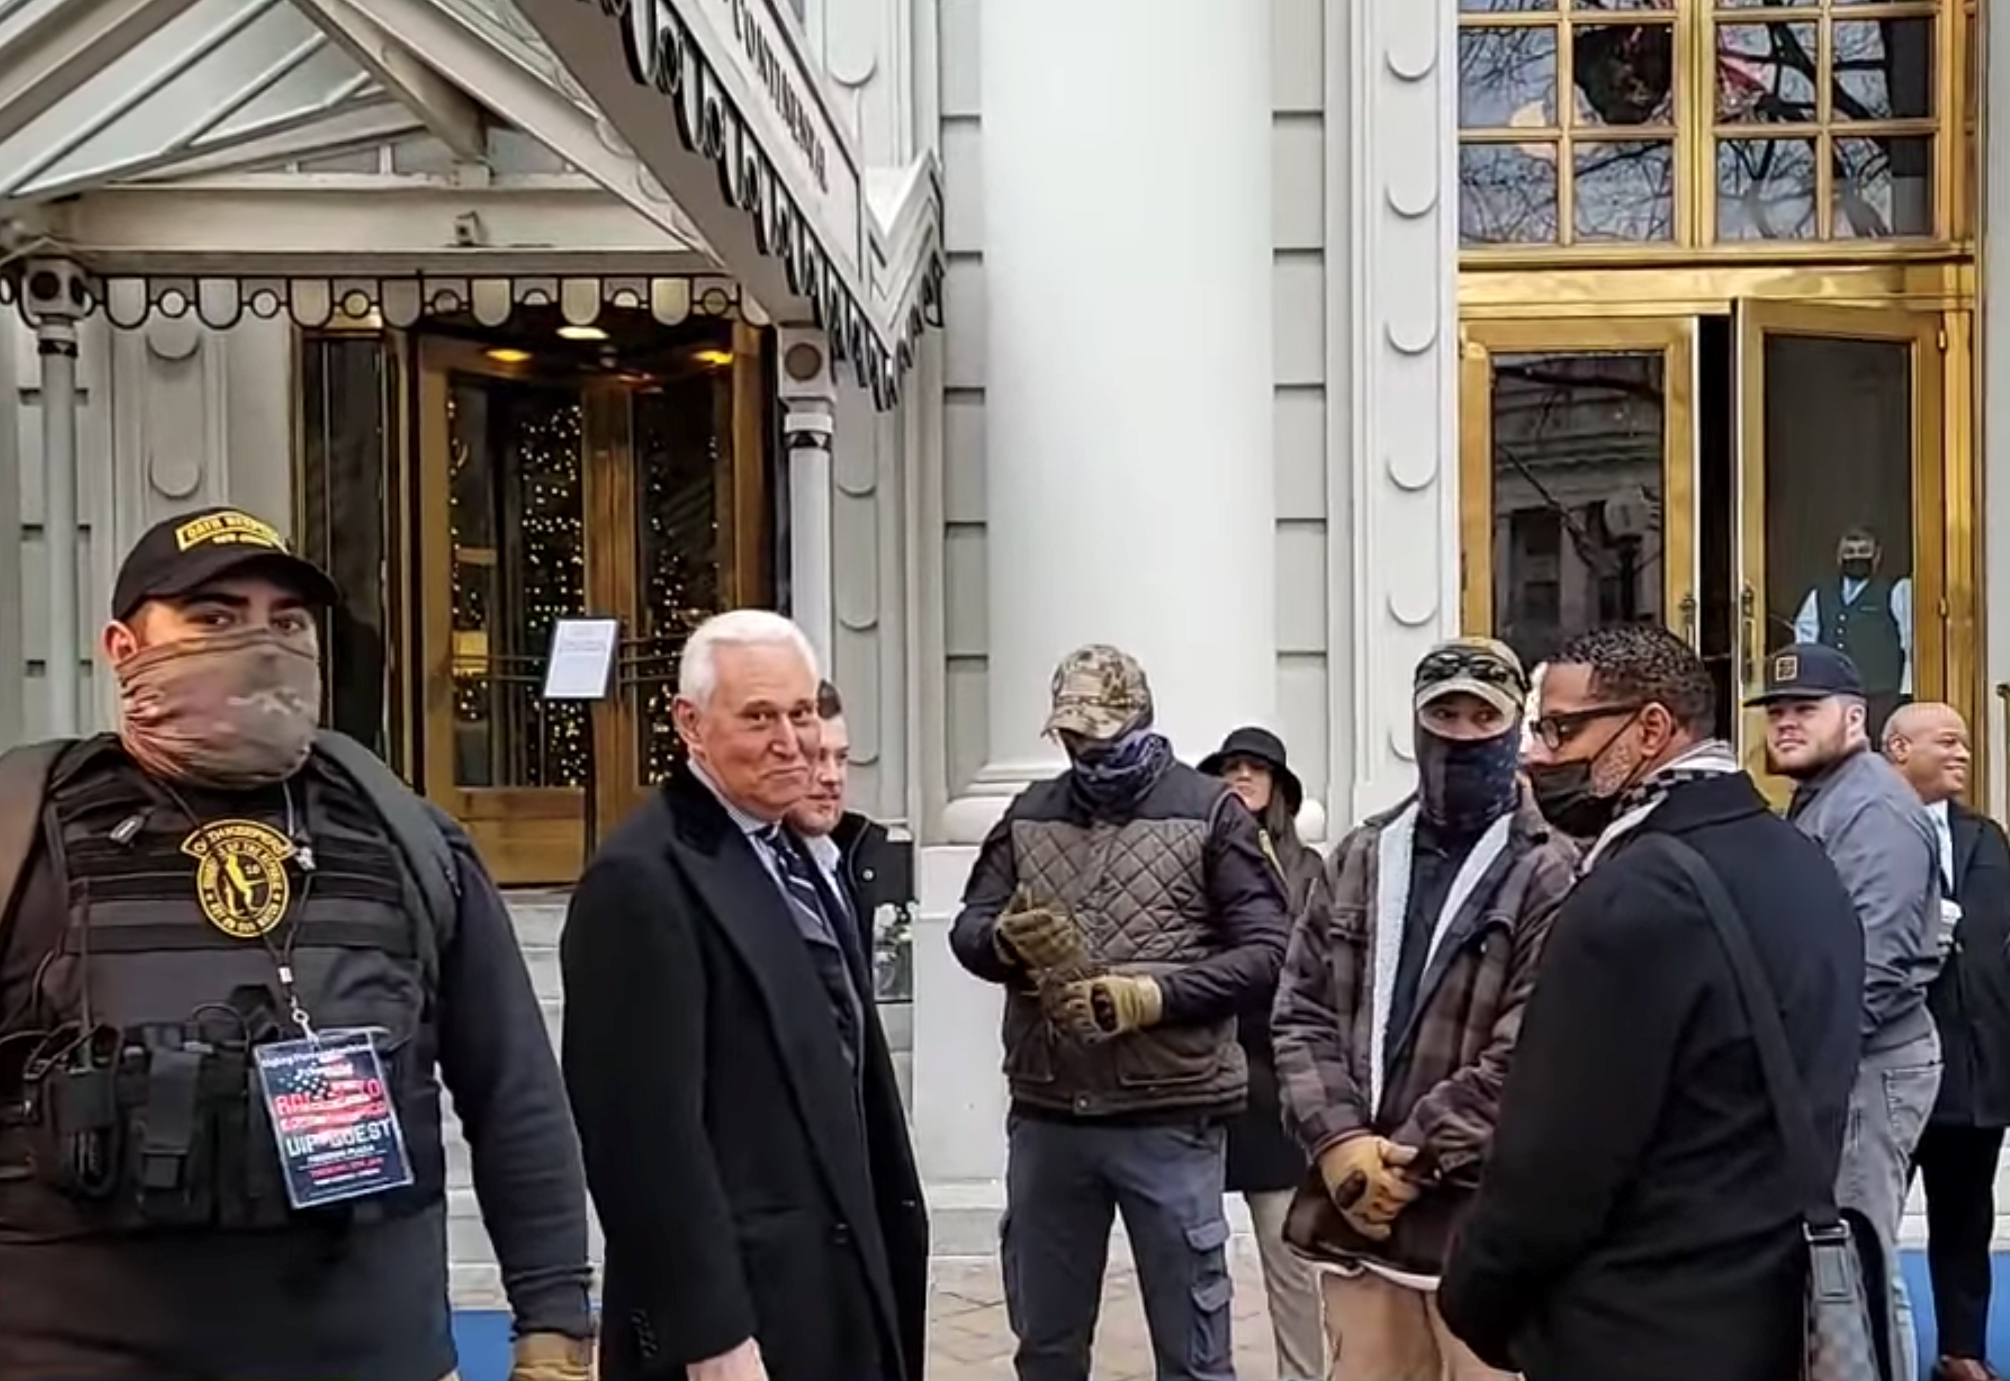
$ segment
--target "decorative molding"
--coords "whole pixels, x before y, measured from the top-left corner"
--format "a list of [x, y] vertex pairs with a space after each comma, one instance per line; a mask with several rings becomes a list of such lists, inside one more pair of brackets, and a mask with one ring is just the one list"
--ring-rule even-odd
[[1351, 543], [1352, 606], [1333, 613], [1333, 647], [1351, 646], [1351, 686], [1333, 688], [1353, 713], [1344, 778], [1337, 733], [1332, 803], [1354, 820], [1394, 802], [1413, 787], [1412, 717], [1403, 674], [1392, 675], [1456, 628], [1458, 565], [1454, 455], [1457, 435], [1456, 295], [1457, 215], [1455, 96], [1457, 0], [1328, 0], [1328, 126], [1345, 150], [1329, 185], [1329, 242], [1347, 256], [1330, 275], [1329, 339], [1346, 367], [1332, 370], [1337, 425], [1330, 443], [1333, 489], [1350, 484], [1352, 513], [1329, 512], [1329, 531]]
[[[682, 12], [666, 0], [578, 0], [598, 10], [605, 39], [582, 38], [582, 27], [593, 22], [573, 7], [561, 26], [556, 8], [532, 5], [532, 22], [570, 66], [603, 43], [618, 43], [625, 53], [627, 79], [663, 98], [681, 150], [711, 162], [725, 203], [749, 217], [755, 252], [781, 262], [789, 295], [806, 302], [813, 323], [829, 335], [834, 359], [850, 363], [859, 386], [870, 390], [878, 409], [897, 407], [902, 382], [913, 366], [915, 343], [925, 329], [942, 325], [941, 199], [936, 176], [923, 177], [918, 185], [930, 195], [926, 252], [906, 262], [886, 256], [864, 261], [861, 253], [871, 234], [866, 184], [821, 100], [812, 103], [832, 136], [823, 172], [853, 180], [852, 244], [835, 246], [776, 163], [758, 130], [771, 124], [750, 119], [732, 93], [742, 74], [722, 74]], [[594, 102], [620, 125], [624, 102], [613, 92], [596, 92]], [[750, 14], [735, 21], [760, 28]], [[932, 155], [920, 162], [932, 173]]]
[[[737, 318], [764, 326], [766, 318], [732, 279], [677, 277], [330, 277], [252, 278], [163, 276], [102, 278], [84, 274], [81, 315], [101, 314], [115, 327], [132, 330], [155, 320], [189, 318], [213, 329], [228, 329], [242, 320], [287, 318], [303, 328], [323, 327], [340, 318], [362, 320], [377, 316], [388, 326], [404, 330], [425, 316], [470, 312], [486, 326], [500, 325], [520, 306], [560, 306], [570, 325], [591, 325], [607, 307], [646, 311], [667, 327], [692, 317]], [[22, 269], [0, 271], [0, 304], [14, 304], [32, 324], [30, 287]]]

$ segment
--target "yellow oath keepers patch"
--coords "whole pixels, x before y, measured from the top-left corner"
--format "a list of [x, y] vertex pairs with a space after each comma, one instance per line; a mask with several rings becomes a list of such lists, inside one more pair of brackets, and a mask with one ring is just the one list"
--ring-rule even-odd
[[181, 852], [198, 860], [195, 885], [198, 903], [205, 917], [223, 933], [241, 939], [255, 939], [271, 931], [282, 920], [290, 900], [290, 878], [285, 864], [296, 852], [293, 842], [272, 827], [255, 821], [225, 820], [202, 825], [182, 841]]
[[254, 545], [285, 553], [288, 549], [282, 537], [272, 526], [241, 512], [231, 511], [207, 515], [184, 524], [174, 531], [179, 552], [186, 552], [195, 547], [209, 545]]

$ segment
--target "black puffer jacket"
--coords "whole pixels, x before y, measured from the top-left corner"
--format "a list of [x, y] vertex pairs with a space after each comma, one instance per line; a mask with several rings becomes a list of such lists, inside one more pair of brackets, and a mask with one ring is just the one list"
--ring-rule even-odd
[[[1233, 1193], [1258, 1193], [1294, 1190], [1304, 1175], [1307, 1163], [1303, 1150], [1285, 1126], [1269, 1025], [1277, 986], [1274, 982], [1250, 1000], [1239, 1015], [1238, 1037], [1249, 1065], [1249, 1090], [1246, 1110], [1229, 1125], [1225, 1188]], [[1278, 851], [1286, 886], [1289, 915], [1293, 923], [1325, 892], [1324, 860], [1316, 850], [1294, 839]]]

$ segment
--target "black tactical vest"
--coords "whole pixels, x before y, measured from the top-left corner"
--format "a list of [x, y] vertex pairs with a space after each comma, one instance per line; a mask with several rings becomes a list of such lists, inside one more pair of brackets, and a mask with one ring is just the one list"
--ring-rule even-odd
[[1843, 603], [1838, 581], [1826, 581], [1817, 592], [1817, 608], [1820, 621], [1820, 641], [1852, 658], [1866, 690], [1869, 694], [1890, 694], [1899, 691], [1906, 662], [1903, 638], [1892, 605], [1892, 581], [1873, 577], [1864, 583], [1853, 602]]
[[[44, 811], [43, 844], [69, 910], [61, 941], [44, 962], [37, 987], [38, 1011], [8, 1043], [0, 1120], [0, 1238], [41, 1241], [162, 1229], [271, 1230], [316, 1223], [332, 1226], [419, 1211], [445, 1195], [432, 999], [422, 907], [408, 893], [396, 844], [359, 789], [318, 757], [283, 790], [226, 800], [169, 795], [102, 739], [79, 749], [54, 773]], [[290, 1208], [251, 1050], [264, 1042], [298, 1038], [278, 974], [282, 959], [315, 1029], [373, 1028], [415, 1181], [407, 1189], [303, 1213]]]

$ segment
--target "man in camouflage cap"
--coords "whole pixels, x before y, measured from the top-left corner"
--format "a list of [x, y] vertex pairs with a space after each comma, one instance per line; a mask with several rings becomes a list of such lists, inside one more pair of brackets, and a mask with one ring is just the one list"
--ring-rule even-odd
[[981, 847], [951, 939], [956, 956], [973, 975], [1005, 986], [1004, 1046], [1012, 1097], [1003, 1256], [1019, 1381], [1086, 1381], [1113, 1216], [1120, 1206], [1138, 1268], [1159, 1378], [1213, 1381], [1232, 1376], [1223, 1184], [1226, 1122], [1246, 1102], [1247, 1064], [1236, 1038], [1236, 1010], [1275, 984], [1288, 932], [1283, 889], [1264, 852], [1256, 822], [1222, 781], [1177, 762], [1167, 741], [1152, 729], [1153, 699], [1142, 667], [1121, 650], [1097, 643], [1068, 654], [1054, 674], [1047, 730], [1068, 753], [1069, 769], [1020, 793]]

